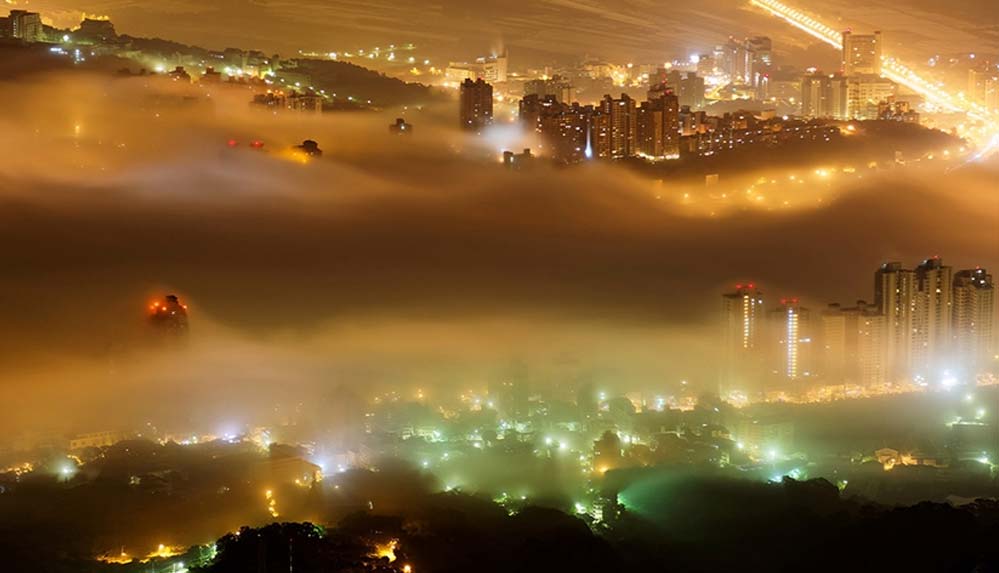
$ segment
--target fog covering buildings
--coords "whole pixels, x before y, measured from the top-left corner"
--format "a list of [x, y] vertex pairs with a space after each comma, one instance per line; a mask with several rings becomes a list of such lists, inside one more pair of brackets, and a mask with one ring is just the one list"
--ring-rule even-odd
[[991, 274], [981, 268], [955, 272], [935, 256], [908, 270], [899, 262], [883, 263], [874, 274], [873, 303], [858, 300], [855, 307], [832, 303], [816, 317], [795, 298], [782, 298], [779, 304], [766, 309], [761, 293], [752, 286], [737, 285], [736, 292], [723, 294], [722, 320], [725, 352], [721, 378], [721, 388], [760, 392], [782, 387], [786, 382], [808, 377], [853, 383], [870, 388], [901, 382], [947, 387], [970, 383], [994, 366], [997, 354], [995, 289]]
[[[72, 560], [69, 570], [295, 568], [413, 570], [653, 570], [668, 562], [680, 569], [785, 569], [826, 554], [829, 538], [867, 550], [923, 542], [927, 551], [892, 553], [883, 565], [952, 565], [955, 552], [986, 565], [995, 509], [986, 501], [953, 507], [977, 496], [995, 497], [992, 438], [994, 301], [996, 203], [994, 162], [971, 162], [964, 141], [915, 125], [817, 122], [815, 142], [804, 138], [810, 124], [741, 109], [714, 116], [682, 107], [678, 90], [606, 97], [592, 107], [565, 101], [564, 85], [525, 98], [527, 130], [485, 111], [498, 99], [479, 82], [455, 101], [403, 100], [399, 108], [358, 114], [282, 113], [250, 102], [253, 83], [113, 69], [67, 57], [64, 70], [3, 79], [4, 133], [0, 146], [0, 257], [3, 261], [0, 398], [8, 407], [0, 421], [0, 544], [11, 564]], [[790, 146], [746, 145], [731, 160], [708, 152], [785, 131]], [[184, 345], [157, 344], [153, 335], [187, 333], [187, 301], [198, 313]], [[755, 71], [773, 64], [765, 39], [749, 35]], [[673, 146], [695, 137], [718, 145], [677, 160]], [[421, 126], [409, 137], [389, 137], [384, 128], [398, 115]], [[823, 562], [841, 569], [871, 565], [838, 548]], [[564, 158], [561, 166], [512, 151], [527, 147]], [[858, 501], [866, 497], [890, 504], [939, 503], [893, 509]], [[756, 89], [768, 86], [765, 74], [743, 72]]]

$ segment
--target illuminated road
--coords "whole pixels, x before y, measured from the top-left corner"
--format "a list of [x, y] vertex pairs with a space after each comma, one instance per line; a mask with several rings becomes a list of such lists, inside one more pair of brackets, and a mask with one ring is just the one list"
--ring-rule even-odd
[[[924, 97], [927, 101], [945, 110], [965, 113], [969, 117], [985, 124], [985, 137], [981, 138], [986, 144], [980, 155], [987, 155], [998, 146], [996, 136], [999, 132], [999, 116], [979, 105], [966, 99], [962, 94], [957, 96], [950, 94], [941, 84], [925, 79], [892, 56], [882, 56], [882, 75], [887, 78], [910, 89]], [[751, 4], [758, 7], [841, 51], [843, 43], [842, 33], [801, 11], [775, 0], [750, 0]]]

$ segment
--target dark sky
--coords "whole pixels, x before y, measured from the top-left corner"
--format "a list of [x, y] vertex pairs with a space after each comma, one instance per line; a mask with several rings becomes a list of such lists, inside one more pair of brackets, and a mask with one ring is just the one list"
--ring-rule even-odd
[[[433, 57], [457, 59], [468, 58], [503, 45], [510, 47], [512, 54], [530, 62], [539, 53], [568, 55], [574, 58], [588, 53], [619, 60], [656, 62], [665, 57], [703, 51], [733, 35], [768, 33], [778, 38], [783, 50], [808, 41], [798, 33], [750, 8], [747, 0], [702, 0], [695, 2], [663, 2], [655, 0], [486, 0], [482, 1], [446, 0], [432, 2], [389, 0], [173, 0], [148, 2], [132, 0], [35, 0], [29, 5], [50, 15], [53, 21], [66, 27], [78, 21], [81, 12], [110, 16], [122, 32], [137, 35], [160, 36], [216, 48], [231, 46], [277, 50], [287, 55], [298, 50], [343, 50], [414, 42]], [[844, 28], [877, 28], [886, 31], [886, 40], [897, 50], [923, 58], [937, 51], [999, 50], [998, 17], [993, 0], [878, 0], [860, 3], [849, 0], [809, 0], [791, 4], [814, 10], [826, 21]]]

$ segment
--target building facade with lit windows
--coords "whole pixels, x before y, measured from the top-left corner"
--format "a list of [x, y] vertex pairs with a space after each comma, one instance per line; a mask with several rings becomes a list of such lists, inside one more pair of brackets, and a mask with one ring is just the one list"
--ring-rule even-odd
[[915, 294], [912, 351], [912, 365], [913, 373], [927, 379], [937, 376], [938, 372], [955, 366], [947, 362], [951, 339], [952, 316], [953, 272], [952, 268], [943, 264], [939, 258], [935, 257], [923, 261], [915, 268]]
[[849, 119], [848, 102], [848, 87], [847, 78], [840, 74], [825, 74], [817, 72], [805, 75], [802, 79], [800, 99], [801, 103], [801, 112], [804, 117], [815, 118]]
[[679, 97], [664, 86], [660, 86], [656, 89], [650, 90], [648, 100], [642, 103], [637, 112], [637, 126], [636, 130], [637, 144], [637, 153], [654, 160], [678, 158], [680, 153], [679, 139], [680, 131]]
[[809, 310], [801, 305], [798, 298], [789, 298], [780, 300], [780, 305], [770, 313], [772, 347], [774, 351], [774, 371], [781, 380], [794, 381], [810, 375], [809, 367], [811, 355], [810, 316]]
[[869, 120], [878, 120], [882, 102], [895, 98], [897, 94], [897, 85], [892, 81], [877, 75], [866, 74], [866, 75], [847, 76], [847, 115], [848, 119]]
[[759, 386], [765, 352], [764, 343], [764, 301], [762, 293], [753, 283], [736, 285], [736, 291], [722, 295], [723, 330], [722, 335], [722, 362], [720, 385], [723, 390], [732, 389], [743, 391], [760, 390]]
[[600, 129], [600, 137], [595, 151], [596, 157], [614, 159], [629, 157], [635, 155], [637, 151], [637, 110], [636, 101], [625, 93], [616, 99], [609, 95], [604, 96], [599, 105], [600, 115], [598, 125]]
[[842, 33], [843, 50], [842, 55], [842, 64], [844, 73], [848, 76], [859, 74], [865, 74], [880, 75], [882, 70], [882, 35], [880, 31], [876, 31], [871, 34], [854, 34], [850, 30]]
[[996, 351], [995, 317], [996, 313], [995, 288], [992, 275], [982, 268], [977, 268], [955, 272], [953, 287], [953, 350], [955, 361], [963, 367], [979, 371], [993, 362]]
[[459, 107], [460, 125], [463, 130], [469, 131], [480, 132], [493, 122], [493, 86], [480, 78], [475, 80], [466, 79], [461, 83], [459, 99], [460, 99]]

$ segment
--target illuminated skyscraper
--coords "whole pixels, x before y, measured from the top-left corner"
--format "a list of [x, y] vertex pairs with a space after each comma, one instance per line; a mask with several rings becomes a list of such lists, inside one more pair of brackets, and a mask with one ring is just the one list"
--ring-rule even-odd
[[664, 86], [649, 91], [649, 100], [642, 103], [637, 112], [637, 126], [636, 133], [637, 141], [636, 152], [653, 159], [678, 158], [679, 154], [680, 122], [678, 97]]
[[915, 308], [915, 276], [913, 271], [904, 269], [899, 262], [884, 263], [875, 274], [875, 305], [885, 318], [885, 338], [884, 345], [888, 360], [888, 368], [893, 378], [905, 377], [910, 370]]
[[847, 119], [874, 120], [879, 119], [879, 108], [881, 103], [896, 96], [897, 92], [897, 85], [890, 80], [871, 74], [847, 76]]
[[848, 76], [859, 74], [865, 74], [880, 75], [882, 70], [882, 39], [880, 30], [868, 35], [861, 35], [846, 31], [843, 35], [843, 71]]
[[771, 72], [773, 68], [773, 57], [772, 40], [766, 36], [756, 36], [745, 39], [745, 56], [747, 60], [746, 67], [746, 83], [754, 87], [759, 88], [764, 85], [765, 79]]
[[615, 99], [607, 95], [600, 101], [600, 110], [602, 117], [602, 138], [597, 153], [598, 157], [614, 159], [629, 157], [637, 153], [637, 116], [635, 100], [623, 93], [619, 99]]
[[944, 266], [938, 257], [924, 261], [913, 270], [903, 269], [900, 263], [895, 262], [882, 265], [875, 275], [875, 304], [885, 318], [885, 348], [890, 366], [888, 371], [896, 378], [914, 377], [929, 382], [938, 378], [942, 371], [951, 367], [946, 360], [951, 344], [953, 280], [951, 267]]
[[940, 373], [937, 371], [952, 366], [943, 362], [951, 341], [953, 280], [952, 267], [944, 266], [939, 258], [934, 257], [923, 261], [915, 270], [915, 296], [913, 330], [912, 363], [913, 373], [927, 378], [934, 377]]
[[575, 163], [588, 159], [587, 150], [591, 135], [594, 110], [592, 106], [583, 106], [577, 103], [568, 104], [559, 102], [555, 95], [540, 96], [536, 94], [524, 96], [519, 105], [519, 117], [525, 127], [539, 134], [541, 138], [541, 154], [561, 163]]
[[953, 298], [953, 325], [954, 355], [959, 368], [976, 373], [984, 366], [991, 362], [996, 351], [995, 342], [995, 288], [992, 275], [983, 269], [979, 268], [971, 270], [961, 270], [954, 275]]
[[868, 386], [882, 384], [887, 380], [887, 355], [885, 351], [885, 320], [878, 307], [859, 300], [855, 307], [843, 308], [838, 304], [832, 304], [822, 313], [819, 351], [821, 374], [830, 384], [853, 383]]
[[819, 362], [821, 374], [828, 380], [833, 382], [850, 379], [850, 366], [856, 354], [856, 341], [853, 316], [838, 303], [832, 303], [822, 313], [820, 317], [820, 343]]
[[[705, 79], [694, 72], [682, 72], [678, 70], [672, 70], [666, 73], [662, 69], [657, 75], [657, 77], [664, 77], [667, 85], [671, 88], [678, 98], [680, 107], [687, 106], [694, 110], [700, 110], [704, 108], [705, 102]], [[653, 84], [652, 88], [656, 89], [659, 87]], [[652, 99], [652, 95], [650, 91], [650, 99]]]
[[797, 298], [782, 299], [780, 305], [771, 313], [776, 361], [775, 370], [779, 377], [785, 380], [796, 380], [810, 374], [808, 367], [811, 345], [809, 318], [809, 310], [801, 306]]
[[880, 312], [873, 308], [864, 308], [857, 313], [857, 380], [861, 385], [868, 386], [882, 385], [889, 381], [888, 363], [886, 349], [886, 318]]
[[720, 385], [724, 389], [735, 389], [745, 391], [756, 388], [760, 376], [763, 357], [763, 323], [764, 311], [762, 294], [754, 284], [737, 284], [735, 292], [724, 294], [722, 298], [723, 307], [722, 366]]
[[801, 85], [801, 93], [802, 115], [806, 117], [844, 119], [849, 119], [848, 104], [848, 88], [847, 79], [840, 74], [830, 75], [818, 73], [804, 75]]
[[460, 120], [461, 128], [468, 131], [481, 132], [484, 128], [492, 123], [493, 115], [493, 87], [480, 78], [476, 80], [465, 79], [460, 88]]

